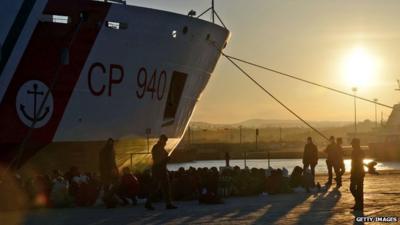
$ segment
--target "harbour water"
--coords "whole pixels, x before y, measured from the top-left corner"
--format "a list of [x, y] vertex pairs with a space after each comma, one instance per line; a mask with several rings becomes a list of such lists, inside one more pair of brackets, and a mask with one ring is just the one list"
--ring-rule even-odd
[[[205, 167], [209, 168], [214, 167], [220, 167], [225, 166], [225, 160], [206, 160], [204, 161], [195, 161], [184, 163], [169, 164], [168, 169], [172, 171], [178, 170], [181, 167], [187, 169], [190, 167], [198, 168]], [[285, 167], [290, 173], [295, 166], [302, 166], [302, 159], [270, 159], [270, 166], [273, 168], [280, 168]], [[246, 162], [247, 167], [252, 168], [268, 168], [268, 159], [247, 159]], [[379, 170], [400, 170], [400, 162], [378, 162], [376, 168], [379, 172]], [[316, 173], [327, 173], [326, 163], [326, 159], [320, 158], [316, 167]], [[238, 166], [244, 168], [245, 164], [245, 160], [230, 160], [230, 166]], [[350, 171], [351, 167], [351, 160], [346, 158], [345, 163], [346, 171]], [[366, 164], [372, 161], [372, 159], [365, 159], [364, 162]]]

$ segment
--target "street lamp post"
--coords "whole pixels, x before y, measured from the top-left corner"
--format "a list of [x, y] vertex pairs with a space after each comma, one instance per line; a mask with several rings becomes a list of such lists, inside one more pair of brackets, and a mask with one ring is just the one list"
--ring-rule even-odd
[[239, 126], [239, 143], [242, 144], [242, 126]]
[[354, 137], [356, 137], [357, 133], [357, 114], [356, 101], [356, 97], [357, 87], [353, 87], [352, 89], [354, 98]]
[[256, 144], [256, 153], [258, 150], [258, 142], [259, 130], [257, 127], [256, 131], [256, 135], [255, 137], [256, 139], [255, 138]]
[[377, 114], [377, 105], [378, 99], [376, 98], [374, 99], [375, 105], [375, 123], [376, 129], [378, 127]]

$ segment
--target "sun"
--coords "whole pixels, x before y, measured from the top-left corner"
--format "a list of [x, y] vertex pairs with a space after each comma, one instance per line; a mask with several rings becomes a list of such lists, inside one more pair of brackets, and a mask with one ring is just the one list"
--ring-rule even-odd
[[375, 76], [378, 67], [378, 63], [377, 59], [364, 48], [362, 47], [358, 47], [351, 50], [348, 55], [344, 58], [343, 63], [343, 70], [344, 82], [352, 87], [364, 87], [372, 85], [375, 81]]

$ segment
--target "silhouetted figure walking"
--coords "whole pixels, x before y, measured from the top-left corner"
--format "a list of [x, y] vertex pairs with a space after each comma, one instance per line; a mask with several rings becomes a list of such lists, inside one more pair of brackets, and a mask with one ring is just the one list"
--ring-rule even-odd
[[315, 183], [315, 168], [318, 162], [318, 151], [317, 147], [313, 142], [311, 137], [307, 137], [307, 142], [304, 148], [303, 157], [303, 171], [306, 171], [310, 166], [312, 176], [313, 178], [313, 183]]
[[360, 146], [360, 140], [356, 138], [354, 138], [351, 143], [353, 148], [352, 155], [352, 161], [350, 183], [350, 190], [355, 200], [355, 204], [353, 208], [351, 209], [358, 210], [363, 210], [363, 184], [365, 173], [363, 165], [363, 160], [365, 155]]
[[338, 173], [336, 179], [337, 185], [338, 187], [342, 186], [342, 176], [345, 172], [344, 155], [343, 149], [342, 146], [342, 142], [343, 144], [342, 138], [338, 138], [336, 139], [337, 151], [337, 163], [338, 169], [337, 167]]
[[[338, 154], [338, 150], [337, 146], [335, 142], [335, 138], [332, 136], [328, 139], [330, 140], [330, 144], [327, 147], [325, 151], [327, 155], [327, 159], [326, 161], [328, 172], [328, 180], [326, 183], [326, 185], [331, 185], [332, 183], [332, 170], [336, 171], [335, 172], [336, 177], [336, 181], [338, 182], [339, 172], [339, 167], [338, 158], [339, 158]], [[339, 183], [336, 184], [339, 186]]]
[[170, 189], [170, 185], [167, 167], [167, 164], [170, 158], [167, 151], [165, 149], [166, 144], [168, 139], [165, 135], [161, 135], [156, 145], [153, 146], [152, 151], [153, 166], [152, 167], [153, 185], [153, 189], [148, 197], [147, 201], [144, 208], [151, 210], [155, 210], [151, 203], [151, 199], [153, 195], [153, 193], [157, 192], [160, 187], [161, 187], [166, 204], [166, 209], [176, 209], [176, 206], [172, 205]]

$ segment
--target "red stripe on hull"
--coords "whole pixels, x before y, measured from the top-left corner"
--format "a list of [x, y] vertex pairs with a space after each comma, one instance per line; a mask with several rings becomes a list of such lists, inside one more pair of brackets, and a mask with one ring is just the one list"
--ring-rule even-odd
[[[51, 143], [69, 100], [94, 43], [109, 9], [110, 4], [90, 1], [50, 0], [45, 9], [44, 14], [52, 14], [69, 16], [71, 22], [68, 24], [63, 24], [39, 22], [34, 32], [14, 75], [0, 106], [1, 125], [0, 128], [0, 147], [1, 151], [0, 162], [7, 164], [16, 155], [18, 146], [27, 135], [30, 128], [19, 119], [16, 106], [16, 97], [21, 86], [26, 82], [32, 80], [38, 80], [50, 87], [56, 75], [57, 71], [59, 71], [57, 82], [52, 92], [53, 100], [53, 113], [47, 124], [42, 127], [34, 129], [25, 147], [21, 162], [25, 161], [36, 153], [38, 150]], [[69, 52], [69, 65], [61, 65], [61, 51], [71, 45]], [[88, 16], [88, 20], [82, 23], [78, 31], [78, 27], [81, 12], [86, 12]]]

